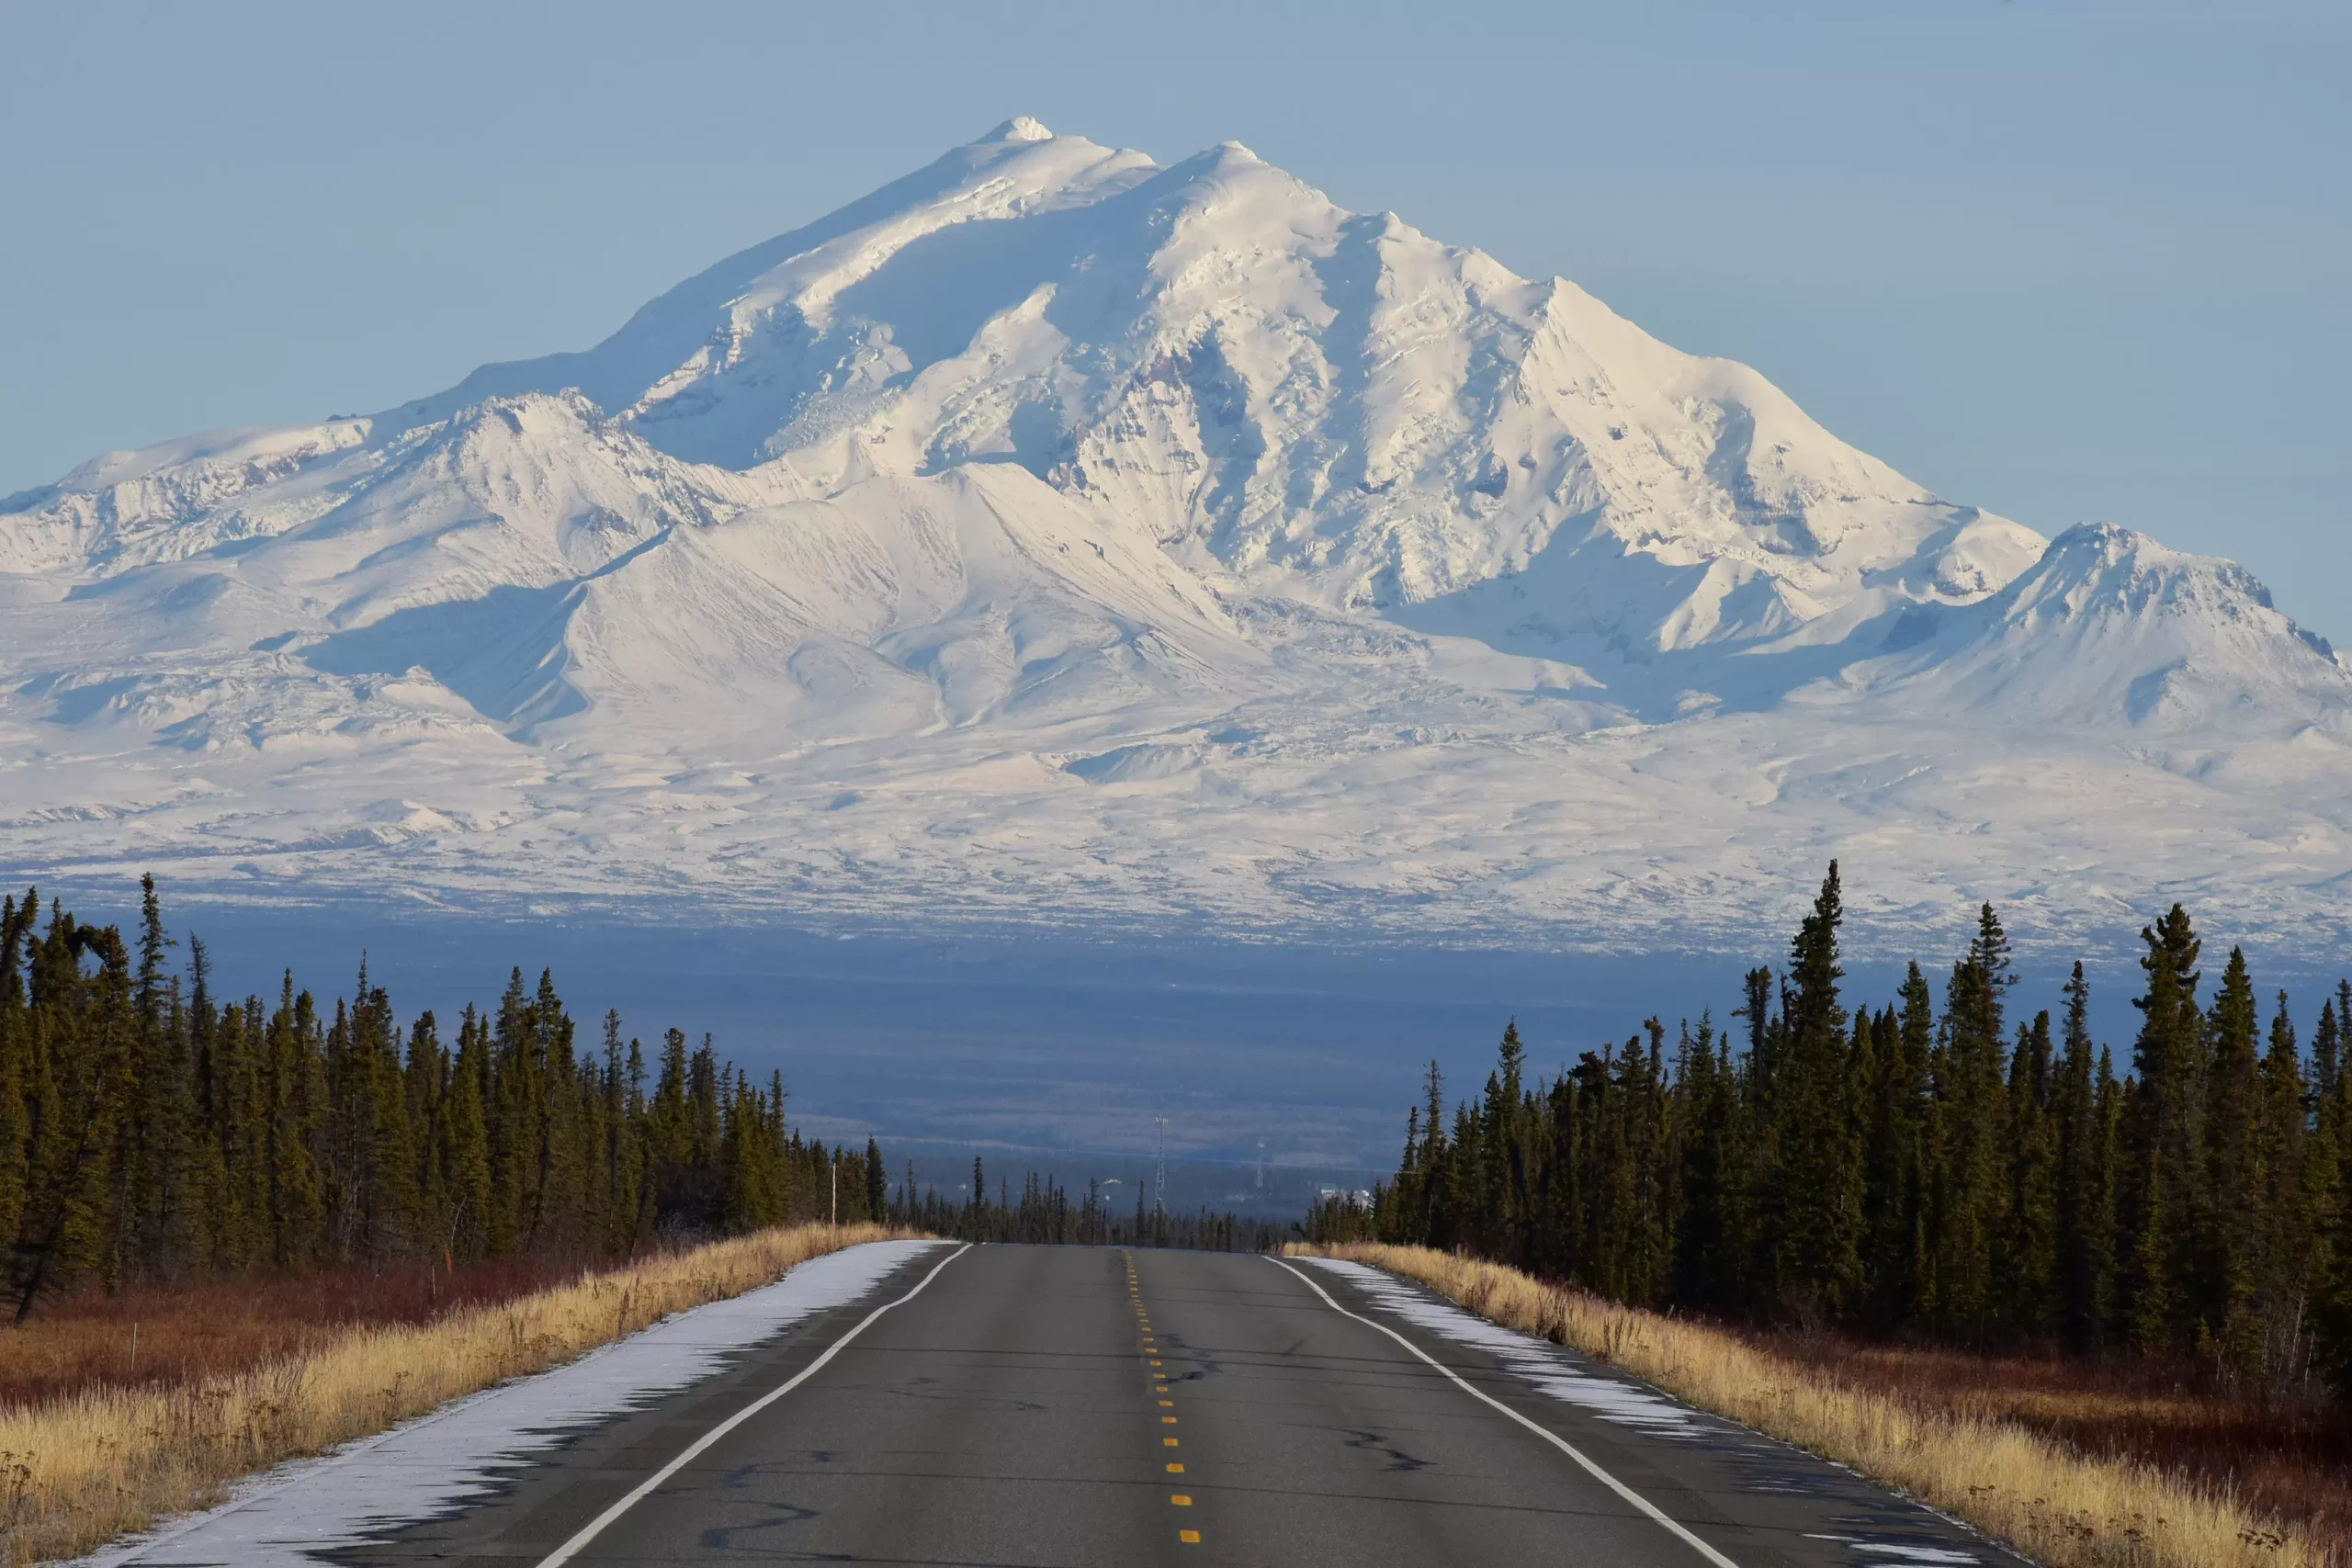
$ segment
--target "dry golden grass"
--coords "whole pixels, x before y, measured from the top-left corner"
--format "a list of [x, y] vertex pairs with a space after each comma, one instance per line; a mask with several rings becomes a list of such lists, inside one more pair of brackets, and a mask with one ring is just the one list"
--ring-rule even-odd
[[873, 1225], [817, 1225], [767, 1231], [582, 1275], [569, 1282], [489, 1305], [468, 1307], [424, 1324], [355, 1327], [326, 1344], [237, 1372], [164, 1387], [99, 1387], [40, 1404], [0, 1408], [0, 1562], [21, 1564], [82, 1553], [115, 1537], [220, 1499], [229, 1481], [372, 1433], [503, 1380], [545, 1370], [682, 1310], [743, 1293], [802, 1260], [851, 1245], [913, 1234]]
[[1363, 1262], [1422, 1281], [1482, 1316], [1618, 1365], [1684, 1399], [1891, 1483], [2057, 1568], [2321, 1568], [2326, 1556], [2315, 1543], [2218, 1489], [2202, 1488], [2147, 1464], [2086, 1456], [2011, 1422], [1922, 1407], [1890, 1393], [1849, 1385], [1826, 1370], [1778, 1358], [1723, 1330], [1621, 1306], [1489, 1263], [1421, 1248], [1356, 1244], [1321, 1248], [1285, 1248]]
[[2233, 1495], [2256, 1515], [2277, 1515], [2338, 1568], [2352, 1568], [2352, 1415], [2319, 1386], [2251, 1387], [2231, 1382], [2211, 1365], [2120, 1358], [2086, 1360], [2045, 1350], [1973, 1352], [1958, 1348], [1854, 1340], [1828, 1331], [1741, 1332], [1740, 1337], [1768, 1353], [1825, 1373], [1846, 1386], [1890, 1393], [1913, 1406], [2022, 1426], [2078, 1455], [2151, 1465], [2202, 1489]]
[[264, 1363], [325, 1348], [358, 1327], [423, 1325], [466, 1308], [492, 1305], [578, 1280], [587, 1264], [523, 1258], [478, 1261], [453, 1274], [439, 1260], [297, 1270], [253, 1278], [128, 1284], [110, 1292], [94, 1280], [70, 1293], [45, 1298], [29, 1322], [13, 1325], [0, 1314], [0, 1409], [52, 1402], [102, 1387], [176, 1386], [252, 1371]]

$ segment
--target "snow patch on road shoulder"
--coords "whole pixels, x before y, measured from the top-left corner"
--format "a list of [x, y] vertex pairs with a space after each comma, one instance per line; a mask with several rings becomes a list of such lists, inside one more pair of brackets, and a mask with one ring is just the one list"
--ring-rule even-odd
[[[1346, 1280], [1369, 1298], [1373, 1305], [1437, 1337], [1491, 1354], [1513, 1375], [1544, 1395], [1589, 1411], [1600, 1419], [1668, 1439], [1707, 1442], [1731, 1433], [1781, 1449], [1787, 1446], [1724, 1417], [1685, 1404], [1644, 1384], [1580, 1371], [1567, 1361], [1571, 1353], [1548, 1342], [1496, 1324], [1373, 1266], [1340, 1259], [1311, 1258], [1301, 1260]], [[1892, 1568], [1980, 1564], [1987, 1558], [1899, 1528], [1871, 1534], [1814, 1534], [1805, 1539], [1838, 1542], [1868, 1563]], [[1973, 1528], [1914, 1502], [1920, 1514], [1973, 1536]], [[1836, 1465], [1838, 1472], [1860, 1477], [1849, 1466]], [[1752, 1483], [1747, 1489], [1764, 1493], [1775, 1488]], [[2000, 1561], [2021, 1561], [2001, 1551]]]
[[495, 1385], [381, 1434], [314, 1459], [284, 1464], [243, 1484], [231, 1502], [104, 1549], [72, 1568], [170, 1562], [173, 1568], [313, 1568], [330, 1551], [374, 1541], [395, 1529], [452, 1513], [494, 1492], [501, 1471], [529, 1461], [584, 1426], [628, 1414], [721, 1371], [730, 1357], [820, 1312], [856, 1300], [899, 1267], [942, 1242], [892, 1241], [864, 1244], [802, 1262], [768, 1285], [680, 1314], [549, 1371]]
[[1668, 1438], [1699, 1437], [1713, 1431], [1702, 1413], [1642, 1386], [1576, 1371], [1555, 1347], [1415, 1291], [1380, 1269], [1340, 1259], [1309, 1258], [1311, 1264], [1344, 1278], [1383, 1309], [1433, 1335], [1493, 1354], [1514, 1374], [1545, 1395], [1589, 1411], [1602, 1419]]

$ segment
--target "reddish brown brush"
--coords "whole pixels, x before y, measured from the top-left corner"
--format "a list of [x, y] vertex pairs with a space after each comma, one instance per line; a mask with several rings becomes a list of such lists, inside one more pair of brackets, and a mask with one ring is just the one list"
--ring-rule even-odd
[[1830, 1334], [1747, 1335], [1767, 1353], [1810, 1366], [1841, 1382], [1958, 1414], [2005, 1420], [2052, 1437], [2088, 1456], [2144, 1461], [2231, 1495], [2303, 1530], [2335, 1563], [2352, 1565], [2352, 1419], [2319, 1388], [2256, 1395], [2231, 1387], [2196, 1368], [2127, 1360], [2090, 1362], [2050, 1355], [1993, 1355], [1860, 1343]]
[[94, 1287], [42, 1306], [26, 1325], [12, 1327], [0, 1316], [0, 1407], [37, 1403], [95, 1389], [178, 1384], [246, 1371], [285, 1355], [315, 1350], [349, 1327], [425, 1324], [453, 1310], [505, 1302], [577, 1277], [581, 1267], [530, 1259], [507, 1259], [451, 1271], [421, 1264], [329, 1270], [281, 1278], [131, 1287], [112, 1295]]

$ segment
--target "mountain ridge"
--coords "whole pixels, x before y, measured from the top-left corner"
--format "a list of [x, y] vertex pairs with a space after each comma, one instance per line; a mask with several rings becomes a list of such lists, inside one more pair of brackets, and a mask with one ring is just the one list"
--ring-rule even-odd
[[[1672, 350], [1565, 279], [1532, 280], [1385, 214], [1353, 214], [1234, 142], [1168, 165], [1014, 119], [855, 204], [723, 261], [650, 302], [594, 349], [482, 367], [447, 390], [363, 418], [221, 432], [96, 459], [0, 507], [0, 736], [22, 754], [0, 787], [22, 864], [108, 863], [163, 843], [227, 886], [294, 874], [364, 888], [390, 874], [491, 897], [502, 881], [566, 897], [642, 875], [754, 912], [890, 903], [926, 885], [1029, 919], [1053, 902], [1261, 924], [1363, 919], [1555, 933], [1584, 911], [1613, 930], [1707, 926], [1709, 903], [1841, 848], [1909, 858], [1901, 880], [1965, 898], [2041, 884], [2055, 833], [2113, 886], [2201, 877], [2263, 919], [2299, 919], [2352, 864], [2352, 818], [2330, 761], [2352, 738], [2352, 675], [2242, 570], [2106, 525], [2041, 535], [1929, 492], [1824, 430], [1753, 368]], [[2154, 766], [2159, 816], [2242, 818], [2229, 844], [2132, 872], [2120, 826], [2083, 837], [2031, 807], [2038, 770], [2114, 782]], [[2018, 803], [2002, 848], [1947, 842], [1987, 791]], [[1935, 792], [1837, 762], [1901, 739]], [[1257, 851], [1185, 860], [1203, 831]], [[2006, 782], [1984, 774], [1988, 732], [2014, 760]], [[2061, 924], [2087, 908], [2044, 891]]]

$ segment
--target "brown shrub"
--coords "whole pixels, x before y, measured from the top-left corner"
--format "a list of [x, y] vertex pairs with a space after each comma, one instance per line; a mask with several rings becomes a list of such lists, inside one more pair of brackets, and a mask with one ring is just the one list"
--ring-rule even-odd
[[254, 1280], [202, 1281], [182, 1286], [141, 1285], [109, 1294], [95, 1287], [44, 1305], [29, 1323], [11, 1327], [0, 1317], [0, 1408], [45, 1402], [103, 1387], [153, 1387], [216, 1378], [289, 1355], [316, 1350], [352, 1327], [429, 1322], [450, 1312], [504, 1301], [581, 1278], [586, 1267], [516, 1258], [475, 1265], [455, 1273], [422, 1264], [328, 1270]]

